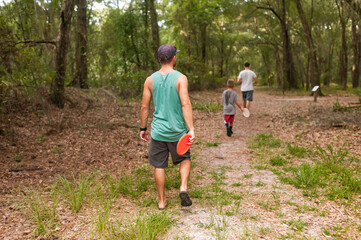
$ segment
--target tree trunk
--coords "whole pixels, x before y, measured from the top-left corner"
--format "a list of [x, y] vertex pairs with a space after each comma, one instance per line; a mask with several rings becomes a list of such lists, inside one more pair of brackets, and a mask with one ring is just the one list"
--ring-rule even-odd
[[201, 30], [201, 40], [202, 56], [202, 62], [205, 63], [206, 63], [206, 49], [207, 43], [206, 45], [207, 35], [207, 29], [206, 31], [207, 26], [206, 24], [202, 24], [201, 27], [200, 32]]
[[57, 39], [56, 46], [57, 46], [56, 50], [55, 63], [56, 65], [55, 74], [52, 81], [51, 90], [51, 98], [53, 103], [60, 108], [63, 108], [65, 103], [65, 98], [64, 93], [65, 95], [64, 83], [66, 71], [66, 58], [67, 50], [69, 42], [69, 32], [72, 15], [74, 7], [74, 0], [63, 0], [62, 5], [60, 16], [59, 33]]
[[340, 77], [340, 82], [343, 86], [343, 89], [346, 90], [347, 86], [347, 67], [348, 63], [347, 48], [346, 29], [345, 13], [344, 4], [343, 0], [336, 0], [336, 3], [338, 7], [338, 10], [340, 19], [341, 27], [342, 45], [340, 51], [340, 67], [339, 71]]
[[87, 0], [77, 0], [77, 17], [76, 48], [76, 70], [74, 79], [72, 85], [77, 87], [84, 88], [88, 88], [87, 79], [88, 74], [87, 73]]
[[295, 0], [298, 12], [303, 26], [304, 32], [306, 38], [309, 51], [310, 60], [311, 64], [311, 87], [318, 86], [320, 86], [319, 72], [317, 59], [317, 55], [316, 48], [315, 48], [312, 36], [312, 32], [311, 28], [308, 23], [305, 16], [300, 0]]
[[[276, 73], [277, 85], [278, 89], [281, 89], [282, 87], [283, 72], [281, 66], [282, 65], [280, 56], [279, 51], [280, 50], [276, 49], [275, 53], [276, 63]], [[277, 46], [275, 47], [277, 48]]]
[[149, 0], [150, 6], [150, 15], [152, 34], [152, 38], [153, 44], [152, 44], [154, 53], [155, 55], [160, 45], [159, 30], [158, 22], [157, 17], [158, 19], [154, 0]]
[[220, 55], [221, 55], [220, 58], [220, 77], [223, 77], [223, 75], [224, 73], [223, 74], [224, 69], [223, 71], [224, 59], [224, 40], [222, 36], [221, 40]]
[[[282, 28], [283, 50], [283, 77], [287, 77], [284, 80], [283, 85], [283, 89], [284, 91], [288, 88], [288, 89], [297, 87], [295, 79], [295, 69], [292, 57], [292, 55], [289, 36], [288, 29], [286, 13], [286, 9], [285, 0], [282, 0], [282, 11], [281, 24]], [[288, 86], [287, 85], [288, 82]]]
[[352, 13], [352, 38], [353, 58], [352, 77], [352, 87], [356, 89], [359, 85], [360, 71], [360, 63], [361, 55], [360, 42], [361, 44], [360, 34], [361, 30], [357, 31], [357, 25], [361, 22], [358, 20], [356, 20], [355, 12], [353, 10]]

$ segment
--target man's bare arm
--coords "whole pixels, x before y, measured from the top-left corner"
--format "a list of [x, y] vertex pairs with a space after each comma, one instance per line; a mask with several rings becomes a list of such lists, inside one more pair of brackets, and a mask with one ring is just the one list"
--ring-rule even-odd
[[[152, 78], [150, 77], [148, 77], [145, 82], [144, 85], [143, 95], [141, 107], [141, 122], [140, 127], [142, 128], [146, 128], [147, 126], [147, 121], [149, 109], [149, 106], [152, 94]], [[140, 134], [140, 138], [144, 141], [148, 141], [148, 134], [147, 130], [145, 131], [141, 131]]]
[[254, 80], [253, 84], [257, 84], [258, 80], [256, 76], [254, 79]]
[[191, 134], [190, 142], [194, 144], [195, 138], [194, 128], [193, 121], [193, 117], [192, 106], [189, 98], [188, 89], [188, 81], [186, 76], [185, 75], [181, 75], [178, 79], [177, 83], [177, 87], [180, 98], [180, 99], [182, 106], [183, 116], [187, 126], [189, 130], [189, 134]]
[[242, 83], [242, 79], [240, 78], [238, 78], [237, 82], [240, 83]]

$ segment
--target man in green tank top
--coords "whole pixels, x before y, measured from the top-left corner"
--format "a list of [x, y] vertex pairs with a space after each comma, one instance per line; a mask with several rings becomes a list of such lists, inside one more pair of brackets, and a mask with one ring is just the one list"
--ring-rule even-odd
[[179, 72], [174, 70], [176, 63], [176, 55], [179, 51], [175, 46], [168, 44], [160, 46], [157, 53], [161, 66], [160, 70], [154, 73], [146, 79], [144, 86], [142, 103], [141, 108], [141, 115], [140, 138], [144, 141], [148, 141], [147, 121], [150, 101], [152, 97], [154, 106], [153, 120], [151, 124], [151, 138], [149, 146], [149, 163], [155, 168], [154, 173], [159, 199], [158, 208], [162, 209], [166, 208], [168, 202], [165, 195], [165, 170], [168, 166], [169, 153], [171, 154], [173, 163], [175, 165], [179, 164], [179, 169], [181, 181], [180, 191], [179, 198], [180, 196], [182, 206], [191, 206], [192, 202], [187, 192], [187, 185], [191, 167], [190, 151], [182, 155], [178, 155], [176, 149], [177, 144], [180, 138], [187, 132], [191, 135], [190, 141], [193, 145], [195, 138], [192, 108], [188, 93], [188, 82], [187, 77]]

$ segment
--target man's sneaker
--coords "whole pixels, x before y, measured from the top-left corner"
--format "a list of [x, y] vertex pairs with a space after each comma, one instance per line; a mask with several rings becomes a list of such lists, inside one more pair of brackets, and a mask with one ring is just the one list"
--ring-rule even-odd
[[181, 205], [184, 206], [191, 206], [192, 204], [192, 202], [187, 192], [180, 192], [179, 196], [181, 200]]

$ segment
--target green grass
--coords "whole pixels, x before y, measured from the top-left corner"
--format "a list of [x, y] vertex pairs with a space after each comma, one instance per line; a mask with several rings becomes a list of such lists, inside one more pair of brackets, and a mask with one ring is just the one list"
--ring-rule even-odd
[[193, 110], [197, 110], [209, 112], [217, 112], [223, 109], [223, 106], [215, 102], [196, 102], [192, 103], [192, 108]]
[[297, 145], [296, 143], [293, 147], [289, 142], [287, 145], [287, 148], [290, 154], [299, 158], [305, 157], [307, 153], [308, 152], [306, 148], [297, 146]]
[[217, 147], [222, 143], [218, 142], [206, 142], [206, 146], [209, 147]]
[[281, 146], [281, 140], [274, 137], [272, 133], [268, 134], [258, 134], [252, 141], [249, 146], [249, 147], [254, 149], [261, 148], [266, 148], [264, 147], [271, 148], [276, 148]]
[[291, 229], [295, 230], [296, 231], [302, 231], [307, 224], [307, 223], [303, 221], [300, 218], [296, 220], [294, 219], [293, 219], [289, 221], [282, 221], [291, 227]]
[[72, 211], [76, 213], [79, 212], [82, 207], [84, 199], [89, 193], [89, 188], [92, 182], [92, 177], [86, 177], [82, 175], [79, 175], [78, 179], [73, 176], [73, 181], [69, 181], [64, 177], [60, 177], [58, 181], [58, 185], [61, 192]]
[[[258, 162], [257, 169], [269, 169], [279, 176], [281, 182], [293, 185], [298, 188], [302, 189], [305, 196], [314, 197], [321, 195], [328, 197], [331, 200], [339, 200], [350, 199], [354, 196], [361, 193], [361, 175], [360, 158], [350, 156], [345, 144], [338, 148], [333, 148], [330, 144], [325, 148], [318, 146], [311, 150], [304, 147], [300, 147], [296, 144], [292, 145], [288, 142], [286, 146], [278, 139], [274, 138], [272, 134], [259, 134], [250, 141], [249, 146], [255, 149], [254, 155], [259, 159], [263, 161], [265, 165], [261, 166], [261, 161]], [[295, 164], [289, 165], [287, 160], [276, 154], [288, 154], [285, 158], [291, 161], [293, 157], [302, 158], [308, 158], [308, 160], [299, 165]], [[287, 153], [282, 149], [282, 145], [287, 148]], [[270, 162], [265, 161], [271, 154]]]
[[125, 229], [119, 232], [113, 232], [114, 236], [115, 237], [120, 235], [120, 239], [142, 239], [151, 240], [155, 239], [166, 232], [169, 228], [174, 222], [170, 216], [168, 216], [166, 212], [162, 212], [156, 211], [158, 212], [152, 212], [147, 214], [143, 212], [139, 212], [135, 219], [129, 220], [128, 224], [126, 224]]
[[273, 166], [283, 166], [287, 164], [287, 161], [281, 157], [279, 156], [275, 156], [277, 157], [272, 157], [270, 160], [270, 164]]
[[23, 195], [20, 201], [21, 205], [25, 210], [25, 214], [29, 217], [34, 225], [34, 231], [37, 235], [41, 235], [48, 236], [55, 232], [57, 224], [57, 215], [56, 211], [59, 201], [58, 197], [57, 192], [52, 189], [50, 193], [46, 194], [41, 191], [37, 191], [31, 190], [22, 191]]

